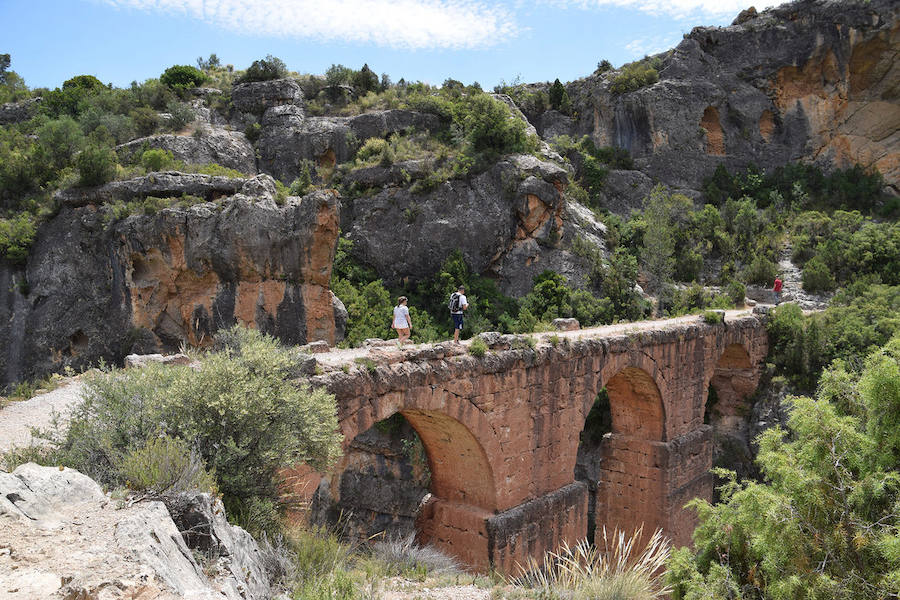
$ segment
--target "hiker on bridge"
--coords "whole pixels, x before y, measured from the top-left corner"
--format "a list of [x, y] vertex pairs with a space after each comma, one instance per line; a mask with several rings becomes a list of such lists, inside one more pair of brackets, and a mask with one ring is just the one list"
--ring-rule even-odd
[[396, 330], [398, 335], [398, 341], [400, 345], [409, 340], [411, 329], [411, 319], [407, 303], [407, 297], [401, 296], [397, 300], [397, 305], [393, 310], [393, 317], [392, 328]]
[[453, 323], [454, 333], [454, 342], [459, 344], [459, 335], [464, 326], [463, 317], [464, 312], [468, 307], [467, 299], [464, 293], [464, 286], [460, 284], [457, 291], [450, 295], [450, 300], [448, 305]]

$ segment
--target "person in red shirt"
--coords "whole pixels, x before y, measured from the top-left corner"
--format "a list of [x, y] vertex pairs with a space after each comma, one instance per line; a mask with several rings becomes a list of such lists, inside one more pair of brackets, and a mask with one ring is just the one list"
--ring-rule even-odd
[[777, 275], [774, 281], [773, 290], [775, 298], [775, 303], [776, 305], [780, 304], [782, 293], [782, 289], [783, 283], [779, 275]]

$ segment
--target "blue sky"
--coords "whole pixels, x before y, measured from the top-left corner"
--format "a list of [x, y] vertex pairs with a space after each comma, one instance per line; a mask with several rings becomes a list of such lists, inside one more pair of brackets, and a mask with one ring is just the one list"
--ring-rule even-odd
[[272, 54], [281, 58], [291, 70], [321, 74], [334, 62], [357, 68], [366, 63], [378, 73], [387, 72], [394, 81], [403, 78], [438, 84], [450, 76], [467, 84], [477, 80], [485, 88], [520, 77], [523, 82], [559, 79], [565, 82], [589, 74], [604, 57], [616, 65], [675, 46], [695, 25], [727, 25], [751, 0], [465, 0], [0, 0], [0, 22], [5, 24], [0, 53], [12, 54], [12, 68], [32, 87], [56, 87], [72, 75], [91, 74], [118, 87], [157, 76], [172, 64], [195, 64], [197, 57], [216, 53], [223, 63], [245, 69], [253, 60]]

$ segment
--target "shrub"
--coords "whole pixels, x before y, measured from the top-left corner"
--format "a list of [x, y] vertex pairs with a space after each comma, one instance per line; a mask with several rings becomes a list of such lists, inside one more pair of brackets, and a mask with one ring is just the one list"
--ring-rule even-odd
[[746, 287], [740, 282], [736, 280], [732, 280], [726, 285], [725, 292], [729, 299], [737, 306], [742, 306], [746, 298]]
[[285, 63], [280, 59], [271, 55], [267, 55], [264, 59], [255, 60], [239, 80], [240, 83], [265, 81], [270, 80], [281, 79], [287, 76], [287, 69]]
[[195, 116], [193, 110], [185, 104], [177, 101], [170, 101], [166, 107], [169, 117], [167, 125], [170, 130], [177, 131], [183, 128], [194, 120]]
[[471, 341], [468, 349], [469, 353], [476, 357], [483, 357], [486, 353], [488, 348], [484, 340], [480, 337], [474, 337]]
[[415, 535], [412, 534], [401, 538], [397, 538], [375, 543], [372, 548], [373, 556], [385, 563], [392, 574], [399, 576], [408, 576], [412, 574], [434, 575], [459, 572], [459, 567], [453, 559], [442, 554], [431, 546], [420, 546], [415, 543]]
[[803, 269], [802, 276], [802, 281], [803, 289], [811, 293], [815, 293], [833, 290], [835, 283], [834, 279], [828, 266], [821, 257], [816, 256], [807, 262]]
[[333, 398], [323, 391], [295, 385], [295, 359], [290, 351], [279, 346], [275, 340], [256, 331], [236, 327], [222, 334], [221, 351], [203, 356], [199, 371], [186, 367], [152, 365], [142, 369], [106, 370], [89, 376], [83, 395], [84, 401], [73, 412], [70, 427], [59, 447], [62, 463], [77, 468], [101, 482], [114, 485], [122, 482], [117, 459], [162, 433], [191, 444], [214, 473], [228, 511], [261, 511], [278, 497], [277, 469], [305, 462], [317, 470], [327, 468], [339, 451], [339, 438]]
[[259, 123], [250, 123], [245, 129], [244, 133], [250, 143], [254, 143], [258, 141], [261, 135], [262, 128]]
[[573, 548], [565, 544], [557, 551], [546, 553], [542, 564], [530, 557], [524, 566], [520, 566], [521, 574], [511, 580], [516, 585], [537, 590], [537, 598], [569, 597], [574, 598], [622, 598], [648, 600], [666, 597], [670, 591], [664, 583], [665, 565], [670, 555], [670, 544], [658, 529], [641, 548], [639, 544], [643, 531], [639, 528], [629, 538], [621, 531], [615, 531], [609, 536], [604, 526], [601, 539], [596, 547], [584, 539]]
[[528, 135], [525, 122], [512, 114], [508, 106], [484, 93], [464, 97], [460, 121], [468, 143], [475, 152], [514, 153], [523, 153], [532, 151], [536, 146], [536, 139]]
[[551, 108], [568, 115], [572, 109], [570, 98], [565, 87], [558, 78], [557, 78], [551, 86], [549, 92], [549, 101]]
[[771, 285], [775, 277], [778, 273], [778, 267], [773, 261], [766, 257], [758, 254], [749, 265], [744, 268], [743, 274], [743, 278], [750, 283], [766, 286]]
[[163, 149], [148, 149], [142, 153], [140, 161], [145, 170], [152, 172], [161, 171], [171, 167], [174, 161], [172, 153]]
[[713, 310], [704, 311], [703, 316], [704, 322], [708, 324], [717, 324], [722, 323], [724, 319], [724, 315], [720, 312]]
[[661, 60], [655, 59], [646, 59], [624, 65], [620, 70], [612, 79], [609, 90], [614, 94], [621, 94], [630, 92], [655, 83], [659, 80], [659, 74], [657, 69], [661, 66]]
[[214, 477], [206, 470], [201, 459], [184, 440], [163, 435], [149, 440], [145, 446], [133, 449], [124, 456], [119, 464], [119, 470], [122, 478], [130, 489], [158, 496], [194, 491], [216, 492]]
[[80, 176], [80, 185], [85, 186], [101, 185], [112, 180], [116, 175], [117, 156], [111, 148], [95, 145], [89, 145], [76, 156], [75, 164]]
[[144, 136], [152, 135], [161, 125], [161, 120], [157, 112], [153, 109], [147, 106], [140, 106], [130, 111], [129, 115], [134, 123], [139, 135]]
[[24, 212], [8, 219], [0, 217], [0, 255], [10, 262], [17, 263], [23, 262], [27, 258], [28, 252], [36, 233], [36, 220], [33, 215]]
[[205, 74], [194, 66], [184, 65], [175, 65], [166, 69], [160, 77], [160, 82], [173, 89], [179, 90], [198, 86], [205, 82], [208, 78]]

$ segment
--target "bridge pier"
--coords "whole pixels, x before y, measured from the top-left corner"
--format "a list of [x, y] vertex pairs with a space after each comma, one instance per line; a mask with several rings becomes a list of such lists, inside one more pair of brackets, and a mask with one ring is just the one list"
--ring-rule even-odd
[[530, 557], [541, 557], [544, 553], [557, 550], [563, 542], [573, 546], [587, 535], [587, 515], [588, 491], [585, 482], [575, 482], [547, 494], [496, 514], [480, 508], [432, 497], [424, 507], [417, 521], [418, 541], [430, 544], [461, 561], [467, 568], [477, 571], [495, 570], [502, 573], [517, 574], [520, 566], [526, 566]]
[[712, 498], [712, 475], [708, 472], [712, 465], [712, 428], [706, 425], [668, 442], [646, 440], [623, 434], [607, 434], [604, 439], [605, 453], [597, 494], [595, 518], [596, 526], [595, 541], [602, 540], [602, 529], [605, 525], [609, 534], [616, 526], [628, 534], [642, 526], [645, 538], [658, 528], [662, 529], [672, 540], [675, 545], [689, 545], [696, 520], [694, 512], [683, 507], [693, 497]]

